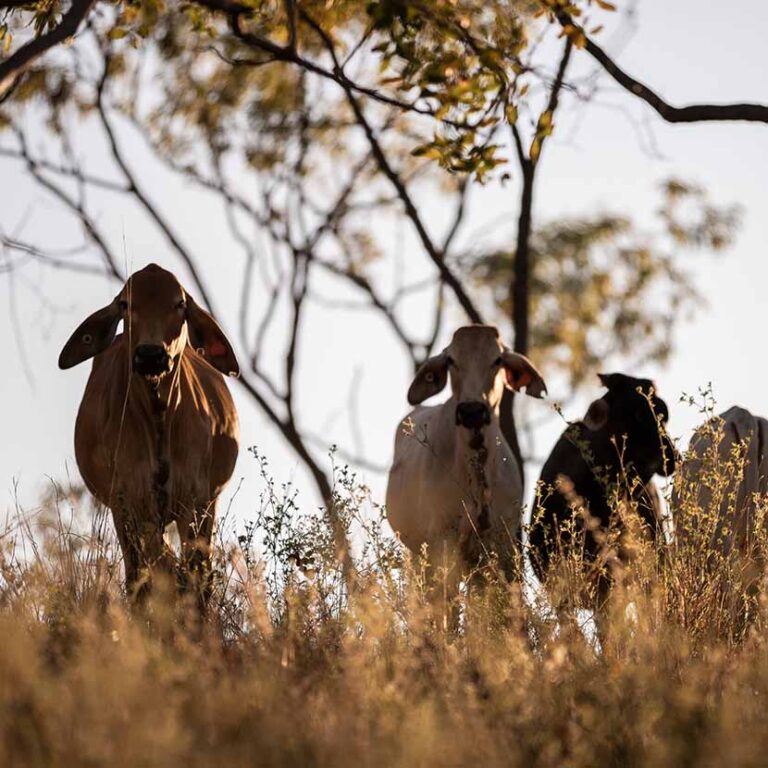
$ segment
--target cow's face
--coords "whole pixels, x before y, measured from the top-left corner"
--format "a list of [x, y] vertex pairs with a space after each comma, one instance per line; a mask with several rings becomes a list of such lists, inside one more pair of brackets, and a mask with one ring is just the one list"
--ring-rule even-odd
[[475, 325], [460, 328], [456, 331], [450, 344], [441, 354], [429, 359], [419, 370], [409, 390], [408, 399], [411, 404], [419, 403], [443, 389], [449, 376], [456, 405], [456, 424], [469, 429], [478, 429], [490, 423], [492, 415], [497, 411], [505, 387], [514, 390], [526, 389], [527, 394], [538, 397], [546, 393], [546, 386], [540, 374], [528, 359], [507, 349], [500, 340], [497, 328], [490, 326]]
[[236, 375], [239, 370], [232, 347], [221, 329], [212, 317], [198, 306], [172, 273], [153, 263], [131, 276], [113, 302], [93, 314], [78, 327], [63, 349], [59, 359], [60, 368], [68, 368], [105, 350], [111, 344], [121, 319], [132, 369], [137, 375], [157, 381], [171, 371], [189, 342], [213, 366], [225, 374]]
[[585, 425], [592, 431], [614, 440], [624, 465], [632, 463], [647, 480], [654, 474], [669, 475], [675, 471], [677, 452], [666, 430], [669, 413], [666, 403], [657, 395], [653, 381], [617, 374], [600, 374], [599, 378], [609, 391], [591, 404], [584, 420]]
[[150, 266], [136, 273], [129, 279], [118, 297], [118, 301], [130, 352], [131, 363], [135, 373], [148, 378], [159, 378], [168, 373], [181, 354], [188, 339], [186, 318], [187, 310], [187, 299], [184, 290], [173, 274], [155, 265]]

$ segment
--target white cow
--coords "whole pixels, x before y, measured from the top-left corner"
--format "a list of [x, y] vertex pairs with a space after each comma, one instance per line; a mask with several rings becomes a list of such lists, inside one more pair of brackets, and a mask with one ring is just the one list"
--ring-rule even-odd
[[[463, 570], [474, 565], [486, 547], [493, 543], [508, 574], [513, 561], [514, 544], [521, 520], [522, 488], [521, 472], [499, 426], [499, 407], [505, 387], [514, 390], [526, 389], [526, 394], [542, 398], [547, 388], [539, 372], [528, 359], [507, 349], [494, 326], [474, 325], [457, 329], [449, 346], [420, 367], [408, 392], [409, 403], [417, 406], [400, 424], [396, 433], [394, 461], [389, 476], [386, 500], [389, 523], [405, 545], [416, 554], [427, 544], [430, 563], [456, 563]], [[452, 395], [445, 403], [429, 407], [417, 405], [444, 389], [450, 373]]]

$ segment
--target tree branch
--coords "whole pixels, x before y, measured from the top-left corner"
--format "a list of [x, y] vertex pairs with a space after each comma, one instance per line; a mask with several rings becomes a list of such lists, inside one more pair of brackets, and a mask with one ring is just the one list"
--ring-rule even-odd
[[[50, 171], [61, 176], [69, 176], [79, 182], [108, 191], [124, 193], [130, 191], [126, 185], [106, 179], [88, 174], [78, 168], [74, 168], [54, 163], [44, 159], [40, 158], [35, 160], [37, 167], [43, 170]], [[21, 152], [1, 147], [0, 148], [0, 157], [15, 159], [22, 161], [27, 160]]]
[[[29, 259], [40, 262], [51, 268], [67, 270], [71, 272], [104, 276], [108, 278], [115, 277], [108, 269], [101, 269], [89, 264], [74, 262], [70, 259], [51, 251], [47, 251], [32, 244], [14, 237], [7, 236], [0, 232], [0, 250], [7, 249], [21, 254]], [[1, 267], [0, 272], [7, 272], [14, 269], [19, 265], [16, 263], [10, 263]], [[78, 249], [71, 254], [75, 255], [83, 249]]]
[[198, 270], [188, 251], [181, 243], [178, 238], [153, 203], [149, 201], [146, 195], [138, 184], [135, 176], [127, 164], [119, 147], [114, 131], [107, 115], [104, 100], [104, 92], [108, 76], [109, 66], [109, 55], [105, 53], [104, 70], [97, 89], [96, 108], [103, 128], [107, 137], [112, 156], [115, 162], [124, 176], [127, 183], [128, 190], [161, 230], [172, 247], [181, 258], [187, 267], [203, 302], [215, 314], [215, 309], [212, 303], [212, 299]]
[[[461, 282], [446, 263], [442, 252], [436, 247], [428, 233], [419, 213], [401, 177], [393, 168], [364, 113], [352, 88], [348, 83], [340, 82], [356, 120], [365, 134], [371, 148], [373, 156], [380, 170], [393, 186], [405, 209], [406, 214], [413, 224], [425, 250], [440, 273], [442, 279], [452, 291], [471, 322], [481, 324], [483, 321], [480, 313], [465, 290]], [[340, 71], [340, 66], [333, 42], [322, 27], [301, 8], [300, 13], [302, 19], [307, 22], [322, 40], [333, 60], [336, 68]]]
[[96, 3], [97, 0], [72, 0], [69, 10], [64, 15], [58, 26], [48, 32], [37, 37], [25, 44], [4, 61], [0, 63], [0, 104], [9, 96], [20, 75], [39, 57], [58, 44], [75, 35], [81, 23]]
[[563, 27], [569, 26], [581, 31], [584, 36], [586, 50], [620, 86], [652, 107], [668, 123], [685, 123], [715, 121], [740, 121], [768, 123], [768, 105], [753, 103], [715, 104], [696, 104], [679, 107], [672, 106], [648, 86], [637, 80], [620, 68], [607, 53], [588, 36], [584, 30], [575, 23], [571, 15], [561, 10], [556, 12], [557, 19]]
[[[262, 66], [273, 61], [280, 61], [294, 64], [305, 70], [360, 94], [365, 95], [383, 104], [396, 107], [402, 111], [410, 112], [438, 119], [434, 109], [421, 106], [416, 102], [409, 102], [388, 96], [375, 88], [367, 87], [353, 81], [346, 76], [339, 65], [330, 70], [303, 56], [291, 45], [282, 46], [263, 36], [244, 30], [241, 21], [243, 16], [253, 15], [253, 8], [221, 0], [195, 0], [198, 4], [211, 10], [223, 12], [229, 15], [230, 30], [234, 36], [249, 47], [257, 49], [269, 55], [272, 59], [253, 61], [230, 59], [231, 63], [241, 65]], [[468, 128], [463, 123], [442, 117], [441, 122], [456, 128]], [[301, 16], [305, 18], [305, 13], [299, 9]]]
[[35, 1], [36, 0], [0, 0], [0, 10], [4, 10], [18, 8], [22, 8], [26, 6], [33, 6]]
[[[558, 106], [560, 94], [573, 47], [572, 41], [567, 39], [545, 109], [537, 124], [537, 136], [534, 142], [539, 142], [536, 154], [526, 155], [518, 127], [514, 124], [510, 125], [522, 174], [522, 186], [512, 283], [510, 289], [514, 335], [514, 351], [527, 356], [530, 342], [530, 241], [532, 226], [532, 212], [535, 175], [547, 133], [538, 134], [544, 113], [549, 115], [550, 123]], [[500, 413], [501, 430], [518, 462], [523, 482], [525, 477], [525, 466], [517, 432], [514, 414], [514, 394], [506, 389], [503, 397]]]
[[104, 237], [99, 231], [93, 219], [89, 216], [82, 203], [74, 198], [57, 185], [45, 177], [37, 160], [31, 155], [25, 136], [17, 126], [11, 126], [18, 140], [22, 156], [29, 172], [39, 185], [46, 189], [57, 198], [78, 217], [87, 235], [93, 242], [102, 254], [108, 274], [119, 280], [124, 279], [118, 264], [118, 260], [112, 252]]

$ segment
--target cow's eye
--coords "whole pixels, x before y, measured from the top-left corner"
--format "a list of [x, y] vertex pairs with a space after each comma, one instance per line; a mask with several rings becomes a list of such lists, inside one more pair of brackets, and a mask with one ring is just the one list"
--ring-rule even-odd
[[499, 357], [493, 362], [493, 367], [500, 367], [503, 365], [503, 361], [501, 357]]
[[186, 301], [182, 298], [177, 304], [177, 309], [182, 309], [182, 310], [186, 308]]
[[455, 362], [452, 357], [448, 357], [447, 360], [447, 365], [450, 366], [455, 366]]
[[119, 305], [120, 309], [124, 312], [128, 310], [128, 301], [124, 300], [120, 300]]

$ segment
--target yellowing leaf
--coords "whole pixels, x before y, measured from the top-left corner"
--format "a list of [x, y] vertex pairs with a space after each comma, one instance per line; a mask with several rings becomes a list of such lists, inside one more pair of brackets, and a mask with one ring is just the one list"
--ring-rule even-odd
[[616, 11], [617, 7], [612, 3], [605, 0], [596, 0], [597, 5], [603, 9], [607, 11]]
[[516, 105], [512, 104], [508, 104], [505, 111], [507, 122], [511, 125], [516, 124], [518, 117], [518, 111]]
[[537, 136], [532, 142], [529, 152], [529, 156], [531, 161], [535, 163], [538, 159], [540, 154], [541, 148], [541, 139]]

